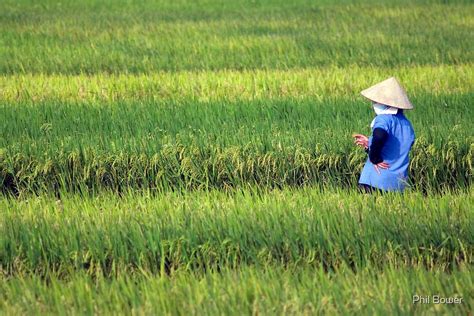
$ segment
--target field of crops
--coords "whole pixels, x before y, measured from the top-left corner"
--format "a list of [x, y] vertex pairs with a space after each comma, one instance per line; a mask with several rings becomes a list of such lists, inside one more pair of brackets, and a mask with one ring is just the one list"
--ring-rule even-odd
[[[474, 166], [474, 5], [468, 1], [306, 1], [260, 0], [141, 1], [111, 0], [56, 1], [4, 0], [0, 6], [0, 314], [238, 314], [467, 314], [474, 309], [474, 191], [472, 185]], [[409, 187], [406, 193], [366, 196], [354, 189], [367, 154], [352, 144], [351, 133], [369, 134], [374, 112], [358, 92], [390, 76], [396, 76], [406, 88], [415, 110], [406, 113], [415, 128], [416, 140], [411, 156]], [[413, 295], [462, 297], [462, 304], [412, 304]]]

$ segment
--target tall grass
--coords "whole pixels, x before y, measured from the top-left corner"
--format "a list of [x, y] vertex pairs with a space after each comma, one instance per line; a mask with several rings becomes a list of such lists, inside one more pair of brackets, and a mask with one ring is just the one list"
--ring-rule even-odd
[[126, 1], [83, 1], [79, 2], [33, 1], [8, 1], [0, 2], [0, 74], [27, 73], [43, 74], [152, 73], [159, 71], [243, 69], [283, 69], [317, 67], [331, 65], [341, 66], [354, 65], [393, 67], [406, 65], [461, 64], [473, 62], [473, 34], [472, 30], [473, 4], [467, 1], [373, 1], [369, 2], [349, 1], [338, 3], [327, 1], [255, 1], [242, 0], [224, 4], [220, 1], [178, 1], [171, 4], [167, 1], [130, 2]]
[[[66, 280], [55, 278], [46, 280], [35, 276], [13, 279], [0, 283], [0, 293], [4, 299], [0, 301], [0, 308], [7, 314], [128, 314], [151, 315], [157, 313], [171, 315], [256, 315], [289, 315], [340, 314], [344, 315], [393, 314], [435, 314], [452, 315], [469, 314], [473, 307], [473, 272], [467, 269], [457, 270], [450, 274], [420, 269], [406, 269], [388, 268], [381, 271], [366, 270], [353, 273], [347, 269], [334, 274], [328, 274], [318, 269], [283, 269], [279, 267], [268, 267], [264, 269], [253, 267], [244, 267], [236, 271], [227, 269], [219, 273], [176, 273], [170, 278], [122, 275], [112, 279], [92, 279], [82, 272]], [[462, 297], [463, 304], [412, 304], [412, 297], [416, 295], [438, 295], [442, 297]]]
[[[438, 313], [467, 314], [472, 310], [474, 237], [473, 178], [474, 137], [472, 132], [474, 69], [473, 4], [468, 1], [330, 1], [326, 0], [146, 1], [110, 0], [60, 1], [0, 0], [0, 271], [0, 314], [190, 314], [391, 314]], [[407, 113], [418, 136], [410, 158], [410, 189], [403, 194], [363, 195], [348, 187], [354, 187], [366, 155], [352, 144], [351, 133], [369, 134], [373, 111], [358, 94], [365, 87], [393, 75], [401, 80], [416, 108]], [[462, 305], [412, 305], [412, 294], [463, 296]]]
[[[180, 189], [209, 189], [216, 188], [227, 189], [252, 185], [269, 188], [323, 184], [347, 187], [355, 186], [365, 158], [363, 154], [355, 152], [331, 154], [320, 153], [313, 149], [292, 146], [286, 149], [273, 152], [260, 152], [250, 148], [238, 148], [201, 147], [194, 145], [179, 144], [166, 146], [153, 155], [126, 153], [104, 154], [98, 153], [93, 150], [75, 150], [71, 152], [58, 151], [54, 157], [41, 156], [37, 157], [27, 156], [21, 153], [10, 155], [5, 152], [0, 167], [0, 177], [3, 193], [18, 195], [28, 193], [39, 193], [54, 192], [58, 194], [65, 190], [71, 192], [96, 192], [104, 189], [119, 193], [129, 190], [138, 190], [149, 189], [159, 192]], [[413, 190], [425, 192], [442, 192], [446, 190], [464, 190], [472, 185], [472, 160], [473, 151], [455, 142], [446, 145], [439, 149], [421, 140], [416, 144], [410, 167], [410, 185]]]
[[354, 98], [362, 88], [391, 75], [399, 76], [417, 106], [411, 115], [419, 139], [413, 152], [412, 183], [424, 190], [469, 187], [472, 180], [472, 134], [470, 126], [473, 69], [471, 19], [473, 7], [471, 3], [434, 1], [367, 3], [352, 1], [336, 4], [330, 2], [238, 1], [224, 4], [209, 0], [197, 3], [156, 1], [135, 3], [106, 1], [64, 2], [45, 1], [40, 4], [27, 1], [3, 1], [0, 5], [0, 64], [0, 115], [5, 123], [0, 126], [0, 182], [3, 192], [113, 189], [120, 192], [132, 188], [221, 188], [253, 184], [270, 187], [328, 182], [333, 184], [354, 185], [364, 156], [352, 147], [349, 135], [355, 132], [369, 132], [370, 110]]
[[[20, 103], [14, 106], [3, 104], [0, 111], [5, 120], [0, 129], [4, 138], [0, 139], [0, 177], [5, 191], [96, 190], [106, 188], [116, 191], [146, 188], [161, 190], [173, 189], [220, 188], [253, 185], [272, 187], [321, 183], [329, 183], [347, 186], [354, 186], [366, 156], [362, 150], [354, 147], [350, 135], [354, 132], [370, 133], [369, 124], [374, 114], [367, 103], [361, 99], [329, 98], [318, 101], [309, 99], [195, 102], [197, 101], [127, 102], [84, 104], [49, 102], [32, 104]], [[455, 94], [446, 96], [420, 95], [412, 99], [418, 108], [406, 114], [414, 124], [417, 140], [413, 149], [410, 173], [414, 188], [426, 191], [441, 191], [447, 188], [466, 188], [472, 184], [473, 160], [470, 95]]]
[[234, 268], [249, 264], [264, 267], [268, 265], [317, 267], [333, 272], [344, 266], [356, 271], [367, 268], [380, 269], [387, 267], [419, 267], [449, 271], [459, 266], [472, 264], [474, 247], [472, 192], [462, 194], [425, 197], [419, 194], [372, 196], [364, 196], [355, 192], [309, 189], [263, 192], [246, 190], [229, 194], [217, 191], [189, 193], [169, 193], [156, 197], [145, 195], [126, 194], [121, 198], [109, 194], [86, 198], [76, 195], [57, 200], [43, 196], [25, 200], [1, 199], [1, 265], [3, 274], [13, 276], [33, 273], [37, 275], [63, 277], [82, 270], [91, 275], [115, 276], [123, 273], [146, 272], [154, 274], [169, 274], [176, 270], [201, 271]]
[[161, 72], [137, 75], [125, 74], [111, 75], [105, 74], [83, 75], [73, 75], [17, 74], [0, 76], [0, 94], [2, 101], [12, 106], [16, 104], [46, 102], [82, 102], [91, 103], [128, 102], [195, 101], [204, 102], [215, 101], [262, 100], [288, 98], [302, 99], [309, 98], [319, 100], [327, 98], [353, 98], [359, 95], [360, 91], [377, 82], [395, 75], [403, 84], [411, 97], [422, 94], [449, 95], [471, 93], [474, 82], [474, 67], [471, 63], [459, 65], [441, 65], [393, 67], [364, 67], [353, 65], [342, 67], [333, 67], [281, 70], [268, 70], [234, 71], [230, 70], [204, 71]]

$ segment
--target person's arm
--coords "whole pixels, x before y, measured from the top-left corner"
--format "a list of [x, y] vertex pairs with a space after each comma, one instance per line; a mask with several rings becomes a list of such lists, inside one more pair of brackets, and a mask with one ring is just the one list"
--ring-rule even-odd
[[372, 142], [368, 150], [369, 158], [370, 161], [375, 165], [384, 161], [381, 155], [382, 149], [388, 137], [388, 134], [385, 130], [381, 128], [375, 128], [373, 131]]

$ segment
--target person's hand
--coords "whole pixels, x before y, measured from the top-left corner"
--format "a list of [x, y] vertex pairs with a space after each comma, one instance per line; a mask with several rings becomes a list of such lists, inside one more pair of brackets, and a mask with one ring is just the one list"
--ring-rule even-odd
[[380, 169], [387, 169], [391, 166], [386, 162], [381, 162], [377, 164], [374, 164], [374, 167], [375, 169], [378, 174], [381, 174]]
[[368, 137], [364, 135], [360, 134], [353, 134], [352, 136], [354, 139], [354, 143], [358, 146], [363, 147], [361, 148], [367, 149], [368, 147]]

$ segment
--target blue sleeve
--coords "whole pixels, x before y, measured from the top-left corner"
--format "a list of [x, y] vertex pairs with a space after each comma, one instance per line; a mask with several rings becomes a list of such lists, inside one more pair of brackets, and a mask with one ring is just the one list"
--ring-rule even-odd
[[389, 116], [392, 116], [390, 115], [377, 115], [374, 120], [374, 125], [373, 123], [372, 131], [378, 128], [382, 129], [388, 133], [390, 128], [390, 125], [391, 121]]

